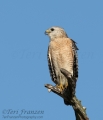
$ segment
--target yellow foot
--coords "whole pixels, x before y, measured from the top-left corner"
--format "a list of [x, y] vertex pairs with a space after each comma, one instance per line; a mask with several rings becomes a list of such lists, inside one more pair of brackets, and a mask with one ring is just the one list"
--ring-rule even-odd
[[63, 86], [61, 83], [60, 85], [56, 85], [56, 86], [59, 90], [62, 95], [63, 93], [67, 87], [69, 85]]

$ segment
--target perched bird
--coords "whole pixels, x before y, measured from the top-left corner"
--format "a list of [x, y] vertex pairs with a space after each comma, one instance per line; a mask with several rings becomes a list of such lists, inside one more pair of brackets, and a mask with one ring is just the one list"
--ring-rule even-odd
[[[49, 36], [50, 40], [48, 50], [48, 64], [50, 72], [51, 77], [53, 81], [56, 85], [56, 86], [60, 91], [62, 95], [65, 91], [65, 90], [69, 88], [69, 84], [67, 78], [61, 73], [60, 69], [63, 68], [67, 70], [71, 75], [71, 76], [75, 82], [76, 83], [78, 76], [78, 66], [77, 51], [78, 49], [76, 45], [76, 42], [69, 38], [63, 28], [57, 27], [53, 27], [49, 28], [49, 29], [45, 31], [45, 34]], [[67, 104], [65, 100], [64, 99], [65, 104]]]

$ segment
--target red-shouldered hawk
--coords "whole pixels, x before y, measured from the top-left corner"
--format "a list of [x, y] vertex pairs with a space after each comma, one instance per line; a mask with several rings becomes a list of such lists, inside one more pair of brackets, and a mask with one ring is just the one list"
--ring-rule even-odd
[[60, 91], [61, 93], [62, 94], [69, 85], [68, 81], [65, 76], [61, 73], [60, 69], [62, 68], [66, 69], [70, 73], [73, 78], [76, 84], [76, 81], [78, 77], [78, 66], [77, 51], [78, 49], [76, 45], [76, 42], [69, 38], [64, 30], [65, 29], [63, 29], [59, 27], [51, 27], [51, 28], [45, 31], [45, 35], [46, 34], [50, 37], [50, 41], [48, 49], [48, 63], [51, 76], [53, 81], [56, 85]]

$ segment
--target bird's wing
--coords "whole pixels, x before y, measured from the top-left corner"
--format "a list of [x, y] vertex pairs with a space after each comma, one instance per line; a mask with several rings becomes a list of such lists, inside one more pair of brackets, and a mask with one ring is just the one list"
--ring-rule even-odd
[[76, 42], [75, 41], [71, 39], [72, 41], [72, 48], [74, 52], [74, 56], [73, 69], [73, 76], [76, 81], [78, 78], [78, 61], [77, 50], [79, 50], [77, 46], [76, 47]]
[[57, 84], [57, 79], [55, 71], [52, 60], [50, 50], [48, 46], [48, 51], [47, 55], [48, 61], [48, 65], [50, 73], [51, 78], [54, 83]]

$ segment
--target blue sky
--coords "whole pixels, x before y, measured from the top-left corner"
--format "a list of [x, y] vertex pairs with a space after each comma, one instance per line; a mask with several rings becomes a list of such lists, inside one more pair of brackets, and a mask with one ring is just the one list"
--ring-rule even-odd
[[[17, 114], [7, 114], [7, 112], [10, 108], [13, 111], [20, 111], [24, 109], [27, 111], [32, 110], [40, 110], [44, 112], [42, 120], [57, 120], [55, 119], [64, 120], [75, 120], [74, 111], [73, 113], [72, 107], [64, 105], [63, 99], [53, 93], [49, 93], [45, 87], [44, 89], [44, 84], [49, 83], [54, 85], [50, 77], [47, 62], [47, 50], [49, 41], [48, 37], [43, 34], [45, 30], [52, 26], [59, 26], [64, 28], [70, 38], [74, 39], [78, 43], [77, 45], [79, 49], [78, 53], [79, 65], [79, 76], [77, 84], [76, 93], [77, 97], [81, 100], [83, 105], [87, 108], [87, 113], [90, 120], [103, 120], [103, 93], [102, 95], [103, 87], [103, 82], [102, 78], [103, 70], [102, 71], [103, 65], [103, 0], [78, 0], [80, 1], [75, 0], [69, 1], [71, 0], [54, 0], [50, 1], [46, 0], [40, 1], [42, 0], [0, 0], [0, 114], [0, 120], [6, 119], [2, 116], [11, 115], [19, 115]], [[7, 111], [4, 114], [3, 111]]]

